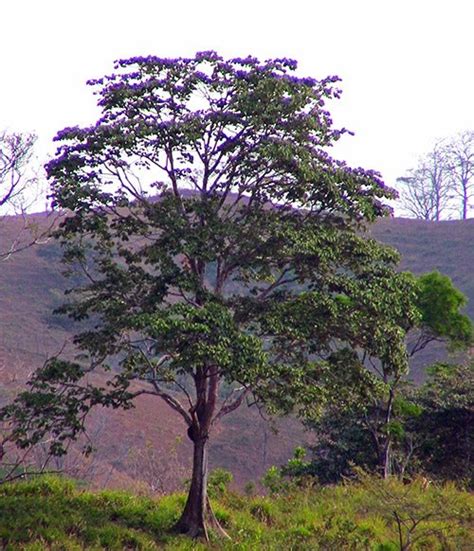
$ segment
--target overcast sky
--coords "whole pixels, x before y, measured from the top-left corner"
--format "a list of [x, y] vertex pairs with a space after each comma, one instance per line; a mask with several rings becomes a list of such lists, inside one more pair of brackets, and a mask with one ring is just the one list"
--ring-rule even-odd
[[42, 157], [55, 151], [50, 139], [64, 126], [91, 124], [99, 117], [95, 99], [84, 81], [112, 72], [113, 61], [118, 58], [152, 54], [160, 56], [191, 56], [197, 51], [213, 49], [225, 57], [253, 55], [262, 59], [286, 56], [298, 60], [300, 75], [319, 77], [336, 74], [342, 78], [343, 97], [329, 106], [337, 125], [346, 127], [355, 132], [355, 137], [346, 136], [335, 153], [352, 165], [379, 170], [390, 185], [432, 145], [435, 139], [474, 128], [474, 45], [473, 36], [474, 0], [277, 0], [128, 0], [3, 0], [0, 4], [0, 50], [1, 54], [0, 129], [35, 131], [40, 139], [38, 149]]

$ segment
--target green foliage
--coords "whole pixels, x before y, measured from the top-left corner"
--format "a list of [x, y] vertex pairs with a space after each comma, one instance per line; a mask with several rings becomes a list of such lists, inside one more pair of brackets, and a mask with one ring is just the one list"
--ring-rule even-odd
[[219, 468], [210, 471], [208, 478], [208, 483], [209, 493], [210, 497], [222, 497], [228, 490], [229, 485], [233, 482], [233, 476], [231, 472], [225, 469]]
[[[400, 388], [398, 397], [394, 400], [392, 420], [388, 423], [383, 420], [377, 429], [380, 434], [387, 434], [391, 437], [392, 455], [392, 472], [401, 476], [412, 476], [420, 472], [429, 475], [432, 479], [454, 480], [472, 487], [472, 461], [474, 445], [474, 365], [468, 362], [460, 365], [437, 364], [428, 369], [428, 380], [420, 387], [415, 389], [409, 386]], [[333, 482], [352, 475], [354, 465], [372, 472], [378, 470], [377, 451], [371, 430], [379, 412], [377, 404], [364, 407], [357, 404], [344, 408], [337, 407], [328, 408], [320, 418], [309, 421], [308, 425], [315, 433], [317, 444], [312, 448], [310, 461], [291, 460], [282, 470], [288, 476], [314, 475], [323, 483]]]
[[457, 491], [453, 485], [447, 485], [442, 488], [432, 484], [425, 478], [416, 479], [408, 485], [404, 485], [393, 479], [385, 480], [368, 475], [358, 468], [358, 477], [362, 487], [366, 489], [371, 499], [378, 499], [377, 504], [367, 504], [368, 510], [376, 510], [388, 522], [394, 522], [398, 537], [399, 549], [404, 550], [415, 548], [417, 543], [443, 549], [449, 545], [449, 539], [454, 535], [451, 531], [453, 519], [462, 518], [469, 523], [473, 511], [466, 502], [461, 493]]
[[[324, 484], [338, 482], [344, 477], [353, 477], [353, 464], [358, 465], [371, 472], [375, 472], [378, 468], [377, 451], [370, 433], [365, 422], [365, 409], [355, 408], [344, 409], [334, 408], [329, 408], [320, 419], [310, 421], [309, 426], [315, 435], [317, 442], [311, 449], [311, 459], [304, 468], [303, 472], [316, 477], [318, 481]], [[301, 470], [297, 473], [288, 472], [289, 476], [296, 474], [301, 475]]]
[[272, 465], [267, 471], [262, 479], [262, 485], [272, 494], [277, 494], [287, 489], [287, 482], [283, 479], [281, 471], [278, 467]]
[[417, 435], [419, 442], [417, 455], [424, 470], [430, 477], [448, 480], [457, 480], [472, 488], [474, 487], [474, 466], [473, 462], [474, 452], [474, 366], [473, 361], [458, 365], [436, 364], [430, 369], [428, 381], [413, 396], [423, 411], [408, 424], [408, 430]]
[[418, 398], [425, 407], [436, 409], [472, 408], [474, 405], [474, 364], [472, 361], [461, 364], [447, 364], [441, 363], [433, 365], [427, 370], [428, 378], [426, 382], [420, 389], [418, 394]]
[[261, 482], [264, 488], [273, 496], [277, 495], [288, 494], [292, 492], [298, 492], [303, 489], [310, 491], [315, 487], [315, 480], [312, 461], [305, 461], [307, 451], [301, 447], [297, 447], [294, 451], [293, 457], [289, 459], [287, 463], [280, 468], [275, 466], [270, 467], [262, 478]]
[[267, 525], [271, 525], [275, 519], [276, 507], [272, 504], [271, 500], [263, 498], [254, 498], [249, 510], [250, 514], [257, 520]]
[[419, 290], [417, 302], [422, 315], [422, 323], [424, 327], [432, 332], [433, 336], [447, 340], [452, 348], [464, 348], [472, 343], [474, 335], [472, 323], [468, 316], [459, 311], [468, 303], [465, 295], [455, 287], [449, 277], [436, 271], [422, 275], [418, 279]]
[[[212, 540], [212, 549], [274, 550], [287, 549], [303, 550], [324, 549], [359, 550], [376, 549], [385, 551], [399, 549], [399, 529], [395, 513], [403, 520], [414, 519], [401, 526], [403, 542], [410, 536], [413, 550], [431, 550], [468, 549], [474, 536], [472, 529], [473, 495], [459, 490], [451, 485], [426, 487], [421, 479], [407, 486], [395, 480], [384, 481], [360, 472], [359, 482], [337, 486], [292, 491], [278, 496], [245, 498], [229, 492], [213, 503], [216, 515], [230, 533], [232, 541]], [[72, 483], [63, 479], [46, 478], [0, 486], [0, 545], [6, 549], [134, 549], [205, 550], [205, 545], [172, 534], [170, 530], [183, 504], [183, 495], [170, 495], [157, 500], [115, 491], [93, 493], [76, 489]]]
[[394, 402], [394, 413], [399, 416], [404, 417], [418, 417], [423, 411], [421, 405], [401, 395], [396, 398]]
[[[457, 420], [460, 427], [470, 427], [472, 423], [468, 409], [472, 407], [472, 376], [457, 377], [457, 382], [452, 378], [459, 368], [436, 367], [436, 375], [423, 390], [424, 399], [407, 389], [403, 379], [403, 372], [392, 367], [398, 363], [382, 351], [377, 354], [378, 362], [372, 364], [372, 373], [363, 365], [357, 366], [357, 357], [347, 354], [340, 356], [342, 364], [354, 366], [350, 370], [338, 369], [330, 371], [335, 382], [334, 373], [350, 374], [351, 380], [338, 380], [335, 386], [339, 391], [325, 407], [321, 417], [307, 416], [306, 423], [316, 433], [317, 443], [313, 450], [314, 461], [297, 469], [288, 469], [288, 474], [304, 471], [317, 477], [322, 482], [331, 482], [350, 475], [353, 463], [370, 471], [377, 469], [386, 476], [392, 472], [402, 476], [423, 468], [423, 461], [433, 464], [424, 450], [431, 449], [432, 457], [440, 458], [435, 441], [424, 430], [423, 425], [430, 426], [433, 434], [439, 434], [433, 426], [435, 416], [440, 418], [439, 425], [455, 427]], [[454, 286], [449, 278], [433, 271], [416, 279], [417, 292], [414, 300], [420, 316], [405, 326], [410, 343], [408, 353], [410, 357], [435, 340], [446, 342], [450, 348], [466, 349], [472, 341], [473, 325], [469, 318], [459, 310], [467, 303], [464, 295]], [[441, 411], [443, 396], [452, 396], [458, 403], [449, 413]], [[461, 454], [457, 450], [451, 458], [445, 453], [446, 463], [452, 465]], [[464, 453], [471, 457], [470, 438], [465, 438]], [[439, 402], [426, 409], [428, 393]], [[433, 477], [441, 474], [440, 461], [434, 470], [427, 467]], [[358, 385], [353, 382], [355, 373], [361, 373]], [[354, 400], [346, 389], [357, 389]], [[441, 447], [449, 446], [447, 432]], [[344, 296], [337, 296], [338, 302], [348, 303]], [[453, 437], [452, 444], [458, 449], [457, 438]], [[456, 468], [456, 479], [463, 469]], [[463, 406], [463, 411], [453, 410]], [[427, 446], [423, 439], [432, 444]]]

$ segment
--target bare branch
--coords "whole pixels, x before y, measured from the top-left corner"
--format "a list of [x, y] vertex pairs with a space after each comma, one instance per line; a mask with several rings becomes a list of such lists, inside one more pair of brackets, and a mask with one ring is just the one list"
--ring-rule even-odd
[[[218, 412], [212, 421], [212, 425], [216, 424], [222, 417], [232, 412], [238, 408], [242, 403], [244, 399], [248, 396], [251, 391], [249, 388], [241, 387], [233, 390], [229, 396], [225, 399]], [[230, 400], [233, 396], [240, 392], [236, 398], [231, 401]]]
[[154, 389], [154, 394], [158, 396], [163, 400], [173, 409], [179, 413], [184, 419], [188, 426], [192, 426], [192, 418], [185, 409], [179, 401], [168, 393], [162, 390], [159, 385], [158, 381], [152, 379], [148, 380]]

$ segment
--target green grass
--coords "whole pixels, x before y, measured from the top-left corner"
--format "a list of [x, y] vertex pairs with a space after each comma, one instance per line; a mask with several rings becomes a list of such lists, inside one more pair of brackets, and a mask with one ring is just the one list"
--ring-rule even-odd
[[[395, 481], [383, 482], [365, 475], [359, 483], [333, 487], [298, 489], [279, 495], [249, 497], [227, 491], [214, 502], [215, 513], [232, 538], [231, 542], [214, 539], [207, 545], [170, 534], [170, 528], [176, 520], [184, 504], [184, 496], [177, 494], [155, 499], [114, 491], [91, 492], [78, 489], [73, 482], [64, 479], [44, 477], [0, 486], [0, 548], [8, 550], [80, 550], [166, 549], [189, 550], [209, 549], [262, 550], [346, 550], [394, 551], [400, 547], [395, 511], [400, 516], [402, 540], [412, 539], [412, 549], [429, 550], [468, 550], [474, 548], [473, 520], [474, 496], [451, 485], [425, 488], [419, 481], [407, 486]], [[419, 522], [413, 529], [412, 520]]]

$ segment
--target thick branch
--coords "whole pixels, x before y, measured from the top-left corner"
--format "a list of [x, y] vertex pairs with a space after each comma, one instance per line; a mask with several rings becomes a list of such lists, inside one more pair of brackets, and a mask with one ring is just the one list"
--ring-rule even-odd
[[[218, 412], [215, 416], [212, 421], [212, 425], [216, 424], [222, 417], [232, 412], [238, 408], [243, 402], [246, 396], [251, 392], [249, 388], [239, 387], [241, 388], [236, 389], [226, 398]], [[233, 395], [240, 391], [240, 393], [234, 400], [230, 402], [229, 400]]]
[[149, 379], [148, 382], [154, 387], [154, 391], [141, 390], [136, 392], [132, 396], [133, 398], [140, 395], [145, 394], [152, 394], [158, 396], [163, 400], [174, 410], [180, 414], [185, 421], [188, 426], [192, 426], [192, 418], [185, 409], [179, 401], [168, 393], [162, 390], [159, 385], [157, 381], [153, 379]]

